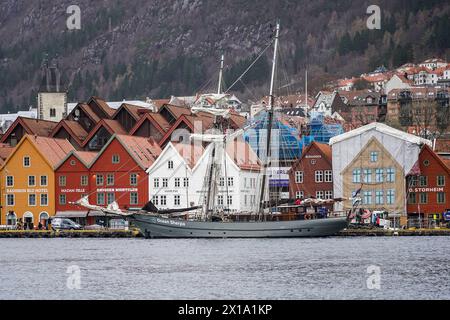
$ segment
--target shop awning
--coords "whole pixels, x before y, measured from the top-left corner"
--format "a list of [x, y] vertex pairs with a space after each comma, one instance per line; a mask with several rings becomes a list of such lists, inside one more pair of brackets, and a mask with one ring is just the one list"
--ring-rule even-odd
[[88, 211], [58, 211], [55, 216], [55, 217], [60, 218], [86, 218], [87, 216]]

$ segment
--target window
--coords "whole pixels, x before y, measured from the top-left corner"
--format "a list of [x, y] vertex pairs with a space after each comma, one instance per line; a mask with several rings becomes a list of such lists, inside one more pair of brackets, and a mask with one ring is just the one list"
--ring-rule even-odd
[[75, 166], [76, 165], [76, 161], [75, 160], [71, 160], [70, 163], [71, 166]]
[[14, 194], [7, 194], [6, 196], [6, 200], [7, 206], [14, 206], [15, 204], [15, 198]]
[[427, 184], [428, 177], [426, 176], [420, 176], [419, 179], [419, 186], [423, 187], [427, 186], [428, 182]]
[[244, 195], [244, 205], [247, 205], [247, 195]]
[[354, 169], [353, 172], [353, 183], [360, 183], [361, 181], [361, 169]]
[[162, 181], [162, 186], [163, 188], [167, 188], [168, 186], [168, 178], [163, 178]]
[[333, 175], [332, 170], [326, 170], [325, 173], [325, 182], [330, 182], [334, 181], [332, 179]]
[[160, 198], [157, 196], [153, 196], [152, 199], [153, 204], [157, 206], [159, 203], [158, 199]]
[[445, 192], [438, 192], [437, 195], [437, 203], [442, 204], [444, 204], [446, 202], [445, 197]]
[[368, 205], [372, 204], [372, 191], [364, 191], [363, 194], [363, 200], [364, 204]]
[[222, 206], [224, 204], [223, 195], [218, 195], [218, 200], [217, 202], [219, 206]]
[[229, 187], [233, 187], [234, 185], [234, 177], [228, 177], [228, 185]]
[[114, 202], [115, 200], [115, 194], [110, 192], [108, 193], [107, 194], [107, 203], [108, 205]]
[[330, 191], [325, 191], [325, 199], [333, 199], [333, 191], [332, 191], [328, 190]]
[[296, 191], [295, 197], [297, 198], [295, 199], [303, 199], [304, 197], [304, 192], [302, 191]]
[[416, 204], [416, 193], [412, 192], [410, 194], [409, 192], [408, 199], [408, 203], [411, 204]]
[[107, 177], [107, 185], [109, 186], [114, 185], [114, 174], [108, 174]]
[[96, 185], [99, 186], [103, 185], [104, 183], [104, 176], [102, 175], [97, 175], [96, 178]]
[[322, 191], [316, 191], [316, 198], [319, 199], [323, 199], [324, 197], [324, 192]]
[[175, 195], [174, 198], [174, 204], [175, 206], [179, 206], [181, 203], [180, 199], [180, 195]]
[[386, 171], [386, 182], [395, 182], [395, 169], [393, 168], [387, 168]]
[[82, 176], [81, 177], [81, 185], [83, 186], [87, 186], [88, 184], [88, 176], [84, 175]]
[[133, 173], [134, 174], [130, 174], [130, 185], [135, 186], [138, 184], [137, 181], [137, 174]]
[[376, 179], [374, 180], [378, 183], [380, 183], [384, 181], [383, 174], [384, 176], [384, 170], [382, 168], [379, 168], [375, 169], [375, 177]]
[[9, 187], [13, 187], [14, 185], [14, 177], [12, 176], [7, 176], [6, 179], [6, 186]]
[[413, 187], [417, 186], [418, 178], [417, 176], [411, 176], [409, 177], [409, 181], [408, 185], [411, 187]]
[[[138, 203], [138, 193], [136, 192], [131, 192], [130, 195], [130, 205], [137, 205]], [[162, 205], [164, 204], [162, 203], [161, 203]]]
[[59, 186], [66, 186], [66, 176], [59, 176]]
[[174, 168], [174, 164], [173, 161], [168, 161], [168, 169], [173, 169]]
[[296, 171], [295, 174], [295, 183], [303, 183], [303, 180], [304, 176], [303, 171]]
[[372, 181], [372, 170], [370, 169], [364, 169], [364, 183], [371, 183]]
[[220, 177], [219, 180], [219, 186], [224, 187], [225, 185], [225, 178], [224, 177]]
[[159, 178], [155, 178], [154, 181], [154, 188], [159, 188]]
[[120, 156], [116, 154], [114, 155], [112, 155], [112, 163], [115, 164], [119, 164], [120, 162]]
[[26, 167], [30, 167], [31, 165], [30, 157], [29, 156], [25, 156], [23, 159], [23, 166]]
[[373, 162], [377, 162], [378, 160], [378, 152], [376, 151], [372, 151], [370, 154], [370, 161]]
[[323, 182], [323, 171], [315, 171], [315, 182], [318, 183]]
[[379, 190], [375, 192], [375, 204], [380, 205], [384, 204], [384, 192], [381, 190]]
[[105, 205], [105, 194], [103, 193], [97, 193], [97, 204], [100, 205]]
[[183, 186], [185, 187], [189, 187], [189, 178], [183, 178]]
[[56, 118], [56, 109], [54, 108], [50, 108], [49, 113], [50, 111], [50, 117], [54, 118], [55, 116]]
[[386, 200], [386, 204], [390, 205], [394, 204], [395, 200], [395, 190], [391, 189], [389, 189], [388, 191], [387, 189]]
[[60, 194], [59, 199], [59, 204], [61, 205], [65, 205], [66, 203], [66, 195], [64, 194]]
[[162, 197], [161, 195], [161, 204], [162, 206], [166, 206], [167, 204], [167, 196], [163, 195]]
[[428, 203], [428, 194], [426, 193], [420, 193], [420, 202], [421, 204], [425, 204]]
[[445, 176], [437, 176], [437, 186], [445, 186]]
[[40, 205], [43, 206], [48, 206], [48, 195], [46, 194], [41, 194], [40, 197]]
[[227, 203], [228, 205], [232, 205], [233, 203], [233, 198], [230, 194], [227, 199]]
[[175, 178], [175, 187], [180, 187], [181, 185], [181, 179], [179, 178]]
[[48, 177], [46, 176], [40, 176], [40, 186], [47, 186], [48, 184]]
[[28, 197], [28, 205], [31, 206], [36, 206], [36, 194], [29, 194]]

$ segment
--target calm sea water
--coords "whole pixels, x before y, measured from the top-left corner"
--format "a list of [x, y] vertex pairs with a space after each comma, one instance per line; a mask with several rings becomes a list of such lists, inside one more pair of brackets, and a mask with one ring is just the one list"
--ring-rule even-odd
[[[100, 239], [0, 239], [0, 299], [450, 299], [450, 251], [447, 244], [450, 238], [440, 237], [414, 237], [342, 238], [309, 239], [191, 240]], [[368, 266], [380, 267], [380, 289], [369, 290], [367, 286]], [[80, 289], [69, 289], [67, 285], [68, 274], [67, 269], [74, 265], [80, 268]]]

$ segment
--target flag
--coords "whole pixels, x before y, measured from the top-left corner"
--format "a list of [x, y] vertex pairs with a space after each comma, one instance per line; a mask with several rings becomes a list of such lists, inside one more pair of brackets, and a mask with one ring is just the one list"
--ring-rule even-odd
[[420, 176], [421, 174], [420, 166], [419, 161], [420, 160], [417, 160], [407, 175], [408, 176]]

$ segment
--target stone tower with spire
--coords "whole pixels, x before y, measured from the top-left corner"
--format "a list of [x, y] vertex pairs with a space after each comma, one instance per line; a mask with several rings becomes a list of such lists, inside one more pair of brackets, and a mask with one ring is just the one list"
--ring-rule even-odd
[[61, 74], [56, 61], [54, 61], [50, 64], [47, 57], [43, 60], [42, 69], [42, 79], [38, 94], [38, 119], [54, 121], [58, 122], [66, 117], [68, 113], [67, 106], [67, 92], [61, 80]]

